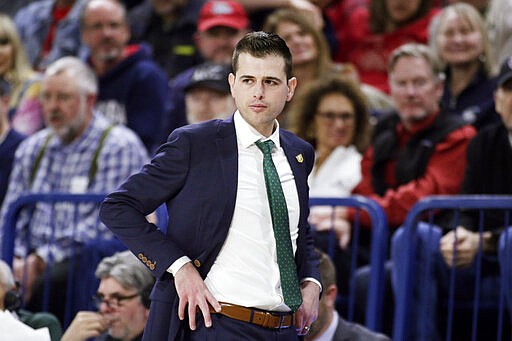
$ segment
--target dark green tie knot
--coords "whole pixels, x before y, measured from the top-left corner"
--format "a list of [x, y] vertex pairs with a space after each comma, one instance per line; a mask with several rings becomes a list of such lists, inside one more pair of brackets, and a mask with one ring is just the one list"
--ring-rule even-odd
[[258, 148], [262, 151], [264, 155], [271, 155], [271, 154], [274, 144], [272, 140], [268, 140], [263, 142], [261, 141], [256, 141], [255, 143]]

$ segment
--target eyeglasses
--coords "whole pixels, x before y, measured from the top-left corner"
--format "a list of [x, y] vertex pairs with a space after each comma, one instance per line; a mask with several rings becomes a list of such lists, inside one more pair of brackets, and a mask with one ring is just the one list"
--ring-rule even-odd
[[100, 309], [101, 304], [104, 303], [110, 308], [113, 309], [118, 308], [123, 305], [120, 302], [132, 299], [136, 297], [140, 296], [140, 293], [136, 293], [132, 295], [124, 296], [120, 294], [116, 293], [112, 294], [109, 298], [106, 298], [103, 294], [99, 293], [96, 294], [91, 297], [97, 309]]
[[317, 115], [318, 116], [330, 122], [333, 122], [338, 119], [345, 123], [352, 122], [355, 118], [355, 114], [346, 112], [342, 113], [326, 112], [318, 112]]

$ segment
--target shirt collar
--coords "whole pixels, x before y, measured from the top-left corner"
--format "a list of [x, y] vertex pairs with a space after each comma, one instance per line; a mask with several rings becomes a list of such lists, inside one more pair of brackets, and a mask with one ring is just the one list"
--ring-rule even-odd
[[272, 140], [276, 148], [279, 149], [280, 147], [279, 128], [279, 124], [276, 119], [275, 122], [276, 128], [270, 137], [266, 137], [261, 134], [244, 119], [238, 110], [234, 113], [234, 121], [235, 129], [237, 137], [239, 144], [242, 148], [247, 148], [254, 144], [256, 141], [260, 141]]

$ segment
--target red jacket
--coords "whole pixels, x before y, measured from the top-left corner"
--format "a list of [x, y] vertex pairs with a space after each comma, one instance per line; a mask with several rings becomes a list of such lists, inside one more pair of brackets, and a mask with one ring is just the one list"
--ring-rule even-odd
[[[424, 174], [417, 179], [389, 190], [382, 196], [377, 195], [373, 189], [371, 172], [373, 163], [373, 147], [369, 147], [365, 153], [361, 162], [362, 174], [362, 179], [352, 193], [366, 196], [376, 201], [383, 209], [388, 220], [388, 225], [393, 228], [399, 226], [403, 223], [408, 212], [415, 203], [422, 198], [429, 195], [455, 194], [459, 193], [466, 165], [466, 151], [468, 143], [476, 133], [475, 129], [468, 125], [457, 129], [447, 135], [445, 139], [437, 144], [432, 155], [429, 160]], [[400, 122], [395, 129], [400, 147], [404, 146], [414, 134], [432, 125], [437, 115], [433, 116], [427, 120], [422, 122], [408, 132]], [[395, 170], [395, 162], [390, 162], [385, 166], [386, 179], [389, 184], [397, 183], [394, 178]], [[362, 213], [360, 220], [362, 226], [371, 226], [370, 218]], [[351, 220], [353, 220], [354, 211], [350, 209], [349, 214]]]
[[364, 7], [360, 7], [353, 11], [350, 17], [343, 33], [345, 37], [338, 37], [339, 41], [339, 48], [335, 56], [335, 60], [341, 62], [351, 62], [357, 69], [362, 82], [376, 87], [389, 94], [387, 70], [389, 56], [394, 49], [406, 43], [414, 42], [419, 43], [427, 43], [428, 39], [428, 27], [431, 20], [439, 11], [439, 9], [433, 9], [425, 16], [405, 26], [399, 28], [390, 33], [382, 34], [375, 34], [371, 33], [369, 25], [369, 10]]

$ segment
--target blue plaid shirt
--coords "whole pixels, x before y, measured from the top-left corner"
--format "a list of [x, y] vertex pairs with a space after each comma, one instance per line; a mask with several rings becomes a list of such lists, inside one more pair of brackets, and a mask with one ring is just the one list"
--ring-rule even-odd
[[[5, 224], [5, 217], [8, 208], [21, 194], [54, 192], [75, 193], [107, 193], [114, 190], [127, 177], [140, 169], [148, 159], [146, 149], [138, 137], [130, 130], [123, 126], [115, 126], [108, 134], [101, 149], [97, 161], [98, 168], [92, 183], [88, 184], [88, 173], [101, 136], [110, 123], [101, 115], [95, 114], [89, 126], [79, 138], [68, 145], [63, 145], [57, 136], [53, 136], [49, 141], [31, 185], [30, 176], [36, 157], [40, 152], [51, 130], [46, 128], [26, 139], [17, 149], [8, 189], [0, 214], [2, 225]], [[73, 205], [68, 203], [56, 204], [54, 211], [54, 237], [56, 242], [50, 249], [48, 241], [51, 237], [52, 229], [49, 212], [52, 208], [52, 204], [38, 203], [33, 211], [22, 211], [16, 227], [15, 255], [24, 256], [27, 251], [26, 241], [29, 240], [30, 248], [36, 250], [37, 254], [47, 260], [50, 252], [54, 260], [59, 261], [69, 256], [73, 245], [83, 243], [96, 238], [112, 239], [113, 235], [104, 225], [99, 222], [97, 205], [88, 203], [80, 204], [77, 218], [73, 213]]]

